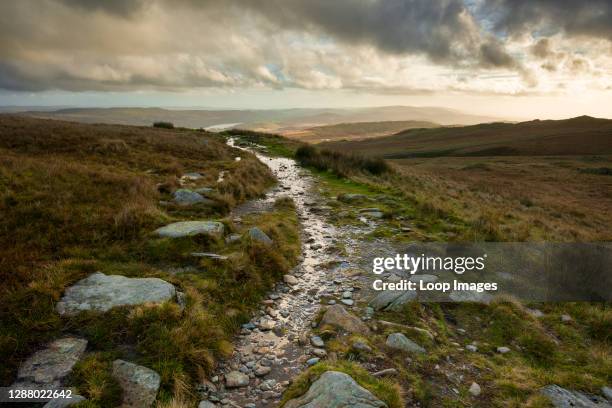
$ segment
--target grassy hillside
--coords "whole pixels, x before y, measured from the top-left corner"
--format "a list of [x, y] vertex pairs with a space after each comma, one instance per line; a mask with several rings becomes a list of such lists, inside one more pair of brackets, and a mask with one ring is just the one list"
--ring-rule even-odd
[[301, 130], [290, 130], [281, 132], [284, 136], [306, 142], [313, 143], [341, 140], [356, 140], [366, 138], [371, 138], [389, 135], [408, 129], [419, 128], [429, 128], [440, 127], [436, 123], [424, 121], [383, 121], [379, 122], [367, 122], [345, 123], [330, 125], [313, 127]]
[[461, 127], [407, 130], [391, 136], [354, 142], [332, 142], [322, 145], [326, 148], [397, 159], [415, 157], [482, 156], [519, 156], [612, 154], [612, 120], [583, 116], [565, 120], [530, 121], [515, 124], [505, 123], [495, 123]]
[[[240, 323], [248, 320], [263, 294], [296, 260], [299, 250], [296, 215], [291, 203], [279, 203], [273, 213], [244, 217], [241, 226], [234, 226], [225, 216], [232, 206], [259, 195], [275, 182], [269, 169], [249, 154], [226, 146], [222, 138], [204, 132], [110, 125], [87, 125], [0, 115], [0, 292], [0, 320], [3, 326], [0, 336], [0, 384], [9, 385], [13, 380], [18, 364], [41, 345], [63, 333], [75, 334], [89, 339], [88, 358], [80, 363], [70, 382], [97, 407], [115, 406], [120, 395], [112, 391], [116, 385], [110, 375], [110, 361], [123, 357], [148, 366], [160, 373], [162, 381], [161, 401], [174, 398], [191, 399], [185, 392], [212, 370], [217, 358], [231, 353], [231, 338]], [[96, 271], [135, 277], [157, 277], [172, 283], [187, 296], [184, 312], [173, 301], [158, 307], [117, 308], [105, 314], [88, 312], [62, 319], [53, 309], [66, 287]], [[221, 240], [195, 238], [171, 239], [154, 237], [151, 231], [170, 222], [189, 219], [220, 220], [229, 232], [240, 232], [251, 226], [258, 226], [274, 240], [273, 248], [244, 240], [227, 245]], [[179, 177], [188, 172], [198, 172], [203, 176], [195, 185], [213, 187], [215, 205], [184, 208], [170, 204], [170, 193], [179, 186]], [[230, 261], [218, 262], [190, 257], [192, 251], [208, 251], [227, 255]], [[225, 171], [224, 181], [217, 182], [220, 171]]]

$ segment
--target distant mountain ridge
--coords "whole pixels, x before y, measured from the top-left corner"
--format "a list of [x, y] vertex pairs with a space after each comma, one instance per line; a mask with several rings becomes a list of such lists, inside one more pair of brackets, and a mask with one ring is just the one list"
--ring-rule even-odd
[[176, 110], [157, 108], [129, 108], [125, 107], [109, 108], [71, 108], [52, 111], [30, 111], [23, 114], [35, 117], [66, 120], [87, 123], [107, 123], [148, 126], [157, 121], [169, 121], [178, 126], [193, 128], [203, 128], [228, 123], [236, 123], [247, 129], [272, 131], [307, 128], [317, 126], [345, 123], [362, 122], [401, 121], [426, 121], [446, 125], [464, 125], [503, 120], [498, 118], [468, 114], [452, 109], [433, 107], [389, 106], [385, 107], [357, 108], [306, 108], [255, 110]]
[[515, 123], [492, 123], [458, 127], [444, 127], [429, 129], [409, 129], [393, 135], [359, 141], [322, 143], [322, 147], [345, 151], [350, 151], [366, 155], [390, 158], [461, 156], [558, 155], [585, 155], [612, 154], [612, 120], [582, 116], [561, 120], [537, 120]]

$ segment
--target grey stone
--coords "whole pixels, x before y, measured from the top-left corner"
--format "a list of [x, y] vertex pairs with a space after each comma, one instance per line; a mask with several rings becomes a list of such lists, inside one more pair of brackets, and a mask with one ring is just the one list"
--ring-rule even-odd
[[62, 299], [57, 303], [56, 308], [60, 315], [73, 315], [83, 311], [94, 311], [105, 312], [114, 307], [136, 305], [147, 303], [160, 303], [174, 298], [176, 293], [175, 287], [171, 284], [158, 278], [130, 278], [118, 275], [107, 275], [97, 272], [71, 286], [66, 290]]
[[365, 352], [372, 352], [372, 348], [368, 345], [365, 343], [361, 341], [356, 341], [352, 344], [352, 348], [355, 350]]
[[215, 193], [215, 189], [208, 187], [199, 187], [201, 188], [197, 188], [194, 190], [195, 192], [204, 196], [208, 196]]
[[70, 398], [58, 398], [51, 400], [44, 405], [43, 408], [63, 408], [71, 406], [79, 403], [86, 400], [83, 396], [76, 394], [72, 394]]
[[350, 333], [368, 334], [370, 329], [358, 318], [347, 311], [340, 305], [333, 305], [328, 307], [320, 322], [320, 326], [329, 326]]
[[200, 204], [211, 205], [215, 203], [214, 201], [204, 197], [200, 194], [191, 190], [187, 189], [177, 189], [173, 194], [173, 201], [177, 204], [183, 206], [187, 206], [196, 204]]
[[203, 177], [202, 174], [195, 172], [191, 172], [183, 175], [182, 178], [190, 180], [197, 180], [202, 178]]
[[423, 282], [425, 284], [430, 283], [434, 283], [438, 281], [439, 277], [435, 275], [429, 274], [419, 274], [415, 275], [412, 275], [409, 279], [409, 281], [417, 283], [419, 282]]
[[205, 235], [216, 238], [220, 238], [223, 236], [224, 226], [222, 223], [213, 221], [181, 221], [183, 222], [178, 222], [167, 225], [156, 230], [155, 233], [161, 237], [176, 238], [199, 235]]
[[468, 346], [467, 344], [465, 348], [469, 351], [473, 352], [477, 352], [478, 350], [477, 346], [470, 344]]
[[298, 280], [295, 276], [287, 274], [283, 276], [283, 278], [284, 282], [290, 285], [294, 285], [298, 284], [299, 281]]
[[481, 387], [476, 382], [472, 382], [472, 383], [468, 390], [471, 395], [475, 396], [475, 397], [480, 395], [481, 393]]
[[604, 385], [601, 389], [601, 391], [605, 398], [612, 402], [612, 388], [605, 386]]
[[310, 340], [312, 345], [315, 347], [320, 348], [324, 347], [324, 341], [318, 336], [311, 336]]
[[497, 352], [501, 354], [505, 354], [511, 351], [511, 349], [505, 346], [500, 346], [502, 347], [497, 347]]
[[199, 403], [198, 408], [216, 408], [216, 405], [210, 401], [204, 400]]
[[354, 303], [355, 302], [351, 299], [341, 299], [340, 301], [344, 304], [348, 306], [352, 306]]
[[383, 310], [396, 311], [400, 309], [405, 304], [411, 301], [416, 299], [417, 295], [416, 291], [397, 291], [387, 290], [385, 291], [381, 291], [375, 298], [370, 301], [369, 306], [376, 310]]
[[388, 406], [381, 401], [367, 390], [356, 383], [354, 379], [348, 375], [344, 373], [333, 371], [327, 371], [311, 385], [308, 391], [300, 397], [289, 401], [285, 404], [285, 408], [350, 408], [385, 408]]
[[46, 348], [36, 352], [24, 362], [21, 365], [18, 372], [16, 381], [13, 386], [15, 388], [59, 388], [63, 379], [71, 372], [73, 367], [84, 354], [87, 344], [87, 340], [73, 337], [66, 337], [54, 341], [48, 344]]
[[372, 375], [375, 377], [379, 377], [394, 376], [398, 374], [398, 371], [394, 368], [389, 368], [373, 373]]
[[316, 364], [320, 361], [320, 358], [316, 357], [314, 357], [307, 360], [306, 363], [308, 366], [312, 366]]
[[363, 201], [367, 198], [365, 195], [361, 194], [355, 194], [350, 193], [346, 194], [341, 194], [337, 196], [337, 200], [346, 203], [353, 203], [361, 201]]
[[347, 299], [351, 299], [352, 297], [352, 292], [348, 291], [344, 291], [342, 294], [342, 298]]
[[235, 388], [247, 386], [249, 383], [249, 377], [246, 375], [238, 371], [231, 371], [230, 373], [226, 374], [225, 379], [227, 388]]
[[155, 400], [160, 384], [160, 376], [154, 371], [146, 367], [140, 366], [120, 359], [113, 361], [113, 375], [119, 383], [123, 391], [123, 398], [121, 407], [126, 408], [143, 408], [152, 406]]
[[384, 217], [384, 215], [382, 212], [378, 211], [369, 211], [371, 212], [366, 212], [362, 213], [364, 216], [377, 219], [380, 219]]
[[235, 242], [237, 242], [241, 240], [241, 235], [236, 233], [231, 233], [233, 234], [228, 235], [225, 239], [226, 244], [231, 244]]
[[190, 255], [194, 257], [207, 258], [217, 260], [224, 261], [228, 259], [228, 256], [218, 254], [214, 253], [202, 252], [192, 252]]
[[387, 338], [386, 342], [386, 346], [391, 348], [413, 353], [426, 353], [425, 349], [416, 343], [409, 339], [402, 333], [391, 333]]
[[450, 300], [457, 302], [470, 302], [488, 304], [493, 300], [493, 296], [485, 292], [480, 292], [467, 290], [465, 291], [452, 291], [449, 295]]
[[257, 227], [253, 227], [248, 230], [248, 236], [249, 236], [251, 240], [261, 243], [265, 245], [270, 245], [274, 242], [273, 241], [270, 237]]
[[565, 389], [556, 385], [549, 385], [544, 387], [540, 391], [540, 393], [548, 398], [555, 408], [608, 408], [612, 407], [605, 399], [597, 396], [589, 395], [579, 392]]
[[326, 350], [320, 348], [316, 348], [312, 351], [315, 356], [322, 358], [324, 358], [327, 354]]
[[566, 314], [562, 314], [564, 315], [561, 315], [561, 321], [564, 322], [571, 322], [573, 320], [572, 317]]
[[271, 372], [271, 367], [265, 366], [257, 366], [254, 371], [254, 374], [259, 377], [265, 376]]

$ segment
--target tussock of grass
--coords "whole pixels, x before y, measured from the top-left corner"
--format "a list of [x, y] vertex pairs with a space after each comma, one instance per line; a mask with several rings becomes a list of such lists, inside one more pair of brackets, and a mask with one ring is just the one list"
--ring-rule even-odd
[[329, 171], [341, 177], [344, 177], [358, 173], [364, 173], [374, 175], [379, 175], [391, 172], [391, 167], [383, 159], [373, 158], [369, 158], [361, 156], [344, 154], [336, 151], [322, 150], [316, 148], [310, 145], [305, 145], [298, 148], [295, 152], [295, 158], [301, 165], [314, 168], [321, 171]]

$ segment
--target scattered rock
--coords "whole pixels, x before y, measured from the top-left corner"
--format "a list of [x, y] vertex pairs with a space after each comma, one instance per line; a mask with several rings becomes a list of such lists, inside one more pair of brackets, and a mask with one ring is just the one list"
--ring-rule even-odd
[[383, 212], [379, 211], [368, 211], [370, 212], [366, 212], [362, 213], [364, 216], [372, 218], [379, 219], [383, 218], [384, 216]]
[[352, 348], [355, 350], [365, 352], [372, 352], [372, 348], [368, 345], [365, 343], [361, 341], [355, 341], [354, 343], [353, 341]]
[[398, 374], [398, 371], [394, 368], [389, 368], [373, 373], [372, 375], [375, 377], [379, 377], [394, 376]]
[[203, 177], [202, 174], [195, 172], [185, 173], [181, 178], [184, 179], [194, 181], [202, 178]]
[[285, 404], [285, 408], [313, 408], [317, 407], [334, 408], [387, 408], [387, 405], [381, 401], [367, 390], [356, 383], [354, 379], [348, 375], [344, 373], [333, 371], [327, 371], [320, 376], [310, 387], [308, 391], [300, 397], [289, 401]]
[[187, 189], [179, 189], [174, 192], [173, 197], [173, 201], [177, 204], [183, 206], [187, 206], [197, 204], [203, 204], [210, 205], [214, 204], [214, 201], [204, 197], [200, 194], [191, 190]]
[[261, 319], [258, 325], [258, 327], [262, 330], [272, 330], [275, 326], [276, 325], [274, 321], [270, 319]]
[[556, 385], [549, 385], [544, 387], [540, 391], [540, 393], [548, 398], [555, 408], [610, 408], [611, 406], [606, 400], [600, 397], [586, 394], [579, 392], [565, 389]]
[[73, 367], [84, 354], [87, 344], [87, 340], [73, 337], [66, 337], [54, 341], [47, 345], [45, 349], [37, 351], [23, 363], [19, 368], [16, 381], [13, 385], [14, 388], [56, 388], [60, 387], [63, 379], [71, 372]]
[[236, 233], [231, 233], [233, 234], [228, 235], [225, 239], [226, 244], [231, 244], [235, 242], [237, 242], [241, 240], [241, 235]]
[[271, 371], [271, 367], [267, 366], [260, 366], [262, 365], [255, 367], [254, 373], [256, 376], [261, 377], [266, 375], [270, 373]]
[[107, 275], [97, 272], [71, 286], [66, 290], [62, 299], [57, 303], [56, 308], [60, 315], [73, 315], [83, 311], [94, 311], [105, 312], [114, 307], [121, 306], [137, 305], [145, 303], [161, 303], [175, 297], [176, 291], [172, 284], [157, 278], [130, 278], [118, 275]]
[[337, 200], [346, 203], [355, 203], [360, 201], [364, 201], [367, 197], [365, 195], [361, 194], [355, 194], [350, 193], [346, 194], [341, 194], [337, 196]]
[[481, 387], [476, 382], [472, 382], [472, 383], [468, 390], [470, 394], [476, 397], [480, 395], [481, 393]]
[[214, 254], [216, 253], [200, 252], [192, 252], [190, 255], [194, 257], [206, 258], [223, 261], [228, 260], [228, 257], [224, 255]]
[[354, 303], [355, 302], [351, 299], [344, 299], [344, 298], [340, 300], [342, 303], [348, 306], [352, 306]]
[[270, 245], [274, 242], [273, 241], [270, 237], [257, 227], [253, 227], [248, 230], [248, 236], [249, 236], [251, 240], [261, 243], [265, 245]]
[[450, 300], [457, 302], [470, 302], [488, 304], [493, 300], [493, 296], [488, 293], [484, 292], [478, 292], [475, 290], [472, 291], [468, 290], [462, 291], [456, 290], [458, 291], [452, 291], [449, 295]]
[[604, 386], [601, 389], [601, 391], [605, 398], [612, 402], [612, 388]]
[[426, 353], [425, 349], [411, 340], [401, 333], [391, 333], [387, 338], [386, 345], [391, 348], [413, 353]]
[[231, 371], [230, 373], [226, 374], [225, 379], [226, 383], [226, 387], [231, 388], [235, 388], [247, 386], [249, 383], [249, 376], [238, 371]]
[[564, 315], [561, 315], [561, 321], [564, 322], [571, 322], [573, 320], [572, 317], [566, 314], [562, 314]]
[[70, 399], [64, 398], [58, 398], [51, 400], [44, 405], [43, 408], [63, 408], [71, 406], [77, 404], [86, 400], [83, 396], [76, 394], [72, 394]]
[[139, 408], [150, 407], [154, 403], [160, 384], [160, 376], [154, 371], [146, 367], [140, 366], [120, 359], [113, 361], [113, 375], [119, 383], [123, 391], [122, 408]]
[[216, 238], [222, 238], [224, 231], [224, 226], [222, 223], [213, 221], [181, 221], [183, 222], [178, 222], [167, 225], [156, 230], [155, 233], [161, 237], [176, 238], [199, 235], [205, 235]]
[[473, 352], [477, 352], [478, 350], [477, 346], [470, 344], [468, 345], [466, 345], [465, 348], [469, 351]]
[[398, 310], [405, 304], [417, 298], [417, 293], [414, 291], [395, 291], [387, 290], [385, 291], [381, 291], [375, 298], [370, 301], [369, 306], [377, 311], [382, 310], [387, 310], [394, 311]]
[[316, 348], [312, 351], [315, 356], [322, 358], [324, 358], [327, 354], [326, 350], [320, 348]]
[[296, 277], [292, 275], [287, 274], [283, 276], [283, 281], [289, 285], [297, 285], [299, 281]]
[[210, 401], [204, 400], [199, 403], [198, 408], [216, 408], [216, 405]]
[[497, 347], [497, 352], [501, 354], [505, 354], [511, 351], [511, 349], [505, 346], [500, 346], [502, 347]]
[[315, 357], [307, 360], [306, 363], [308, 366], [312, 366], [316, 364], [320, 361], [320, 358], [316, 357]]
[[352, 292], [348, 291], [344, 291], [342, 294], [342, 298], [347, 299], [351, 299], [352, 297]]
[[358, 318], [347, 311], [341, 305], [333, 305], [328, 307], [320, 323], [321, 326], [330, 326], [349, 333], [369, 334], [369, 328]]
[[320, 348], [324, 347], [324, 341], [318, 336], [311, 336], [310, 340], [311, 344], [315, 347]]

